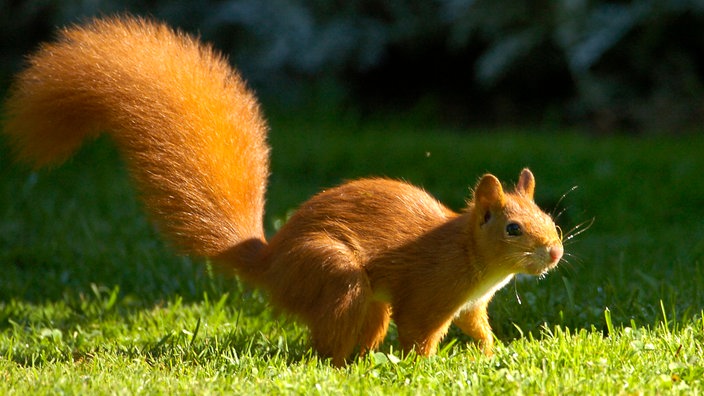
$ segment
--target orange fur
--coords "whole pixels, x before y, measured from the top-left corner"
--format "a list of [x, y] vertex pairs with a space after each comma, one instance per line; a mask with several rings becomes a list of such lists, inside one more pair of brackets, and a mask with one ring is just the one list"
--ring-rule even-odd
[[266, 127], [254, 98], [245, 88], [244, 83], [221, 56], [187, 36], [175, 33], [168, 27], [138, 19], [113, 18], [63, 30], [55, 43], [46, 44], [29, 59], [29, 67], [18, 75], [6, 105], [7, 116], [4, 130], [11, 138], [19, 157], [38, 166], [64, 160], [87, 138], [104, 130], [109, 131], [121, 150], [149, 208], [169, 236], [188, 253], [213, 257], [242, 240], [263, 238], [262, 220], [268, 165], [268, 148], [266, 144]]
[[535, 182], [531, 171], [524, 169], [514, 192], [505, 192], [494, 175], [482, 176], [464, 213], [453, 213], [424, 191], [406, 183], [384, 179], [361, 179], [324, 191], [307, 201], [268, 243], [264, 239], [262, 220], [268, 164], [267, 130], [256, 101], [235, 71], [208, 47], [159, 23], [127, 17], [96, 20], [84, 26], [64, 29], [55, 43], [45, 45], [29, 59], [29, 67], [18, 76], [7, 104], [5, 132], [10, 135], [18, 157], [39, 166], [67, 158], [85, 138], [104, 130], [110, 133], [120, 149], [153, 217], [168, 237], [185, 252], [214, 258], [219, 264], [267, 291], [273, 305], [296, 316], [310, 328], [312, 344], [321, 356], [331, 357], [335, 365], [343, 365], [356, 348], [363, 354], [382, 343], [392, 318], [397, 325], [402, 348], [426, 356], [434, 353], [452, 321], [491, 354], [493, 340], [486, 310], [492, 295], [517, 273], [542, 274], [557, 265], [562, 256], [562, 245], [553, 221], [532, 202]]

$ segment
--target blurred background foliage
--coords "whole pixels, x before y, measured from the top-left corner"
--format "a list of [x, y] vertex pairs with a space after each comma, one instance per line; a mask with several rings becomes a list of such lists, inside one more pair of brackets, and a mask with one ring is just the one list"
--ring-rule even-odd
[[11, 74], [21, 66], [22, 56], [52, 35], [55, 27], [81, 21], [88, 16], [126, 12], [157, 17], [208, 40], [229, 56], [267, 104], [284, 106], [290, 109], [315, 103], [315, 107], [337, 111], [348, 109], [361, 113], [384, 111], [414, 111], [445, 122], [463, 125], [499, 125], [527, 123], [557, 127], [579, 125], [593, 132], [682, 133], [699, 127], [704, 115], [704, 0], [644, 0], [622, 1], [573, 0], [535, 1], [497, 0], [235, 0], [160, 1], [114, 0], [0, 0], [0, 76], [3, 86], [9, 84]]

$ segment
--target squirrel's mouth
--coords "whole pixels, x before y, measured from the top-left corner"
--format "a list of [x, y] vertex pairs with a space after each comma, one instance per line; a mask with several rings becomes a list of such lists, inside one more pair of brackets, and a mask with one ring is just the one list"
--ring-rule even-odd
[[525, 272], [528, 274], [536, 276], [542, 276], [557, 266], [563, 256], [564, 252], [562, 244], [554, 244], [556, 245], [536, 249], [536, 251], [531, 254], [532, 260], [530, 260], [524, 268]]

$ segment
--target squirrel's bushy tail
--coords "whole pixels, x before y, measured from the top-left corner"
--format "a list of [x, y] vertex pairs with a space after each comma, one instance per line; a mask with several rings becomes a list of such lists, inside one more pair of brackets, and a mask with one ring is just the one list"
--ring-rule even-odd
[[18, 157], [37, 166], [65, 160], [85, 139], [102, 131], [108, 132], [119, 147], [150, 211], [162, 230], [185, 253], [215, 258], [239, 244], [255, 241], [258, 247], [264, 240], [262, 220], [268, 168], [267, 128], [257, 102], [240, 77], [221, 56], [189, 36], [176, 32], [164, 25], [137, 18], [116, 17], [96, 20], [83, 26], [64, 29], [55, 42], [43, 46], [28, 60], [29, 66], [18, 75], [7, 101], [4, 132], [9, 135]]

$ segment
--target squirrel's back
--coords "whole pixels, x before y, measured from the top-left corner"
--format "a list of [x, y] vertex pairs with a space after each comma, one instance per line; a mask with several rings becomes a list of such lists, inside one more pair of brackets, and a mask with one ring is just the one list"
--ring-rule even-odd
[[85, 25], [62, 30], [55, 42], [43, 45], [28, 61], [28, 67], [18, 75], [6, 105], [5, 133], [9, 135], [18, 157], [37, 166], [65, 160], [87, 138], [103, 131], [109, 132], [121, 151], [148, 207], [164, 232], [186, 253], [214, 257], [244, 241], [264, 241], [262, 221], [268, 166], [267, 128], [255, 98], [247, 89], [243, 81], [222, 56], [190, 37], [161, 24], [142, 19], [117, 17], [97, 20]]

